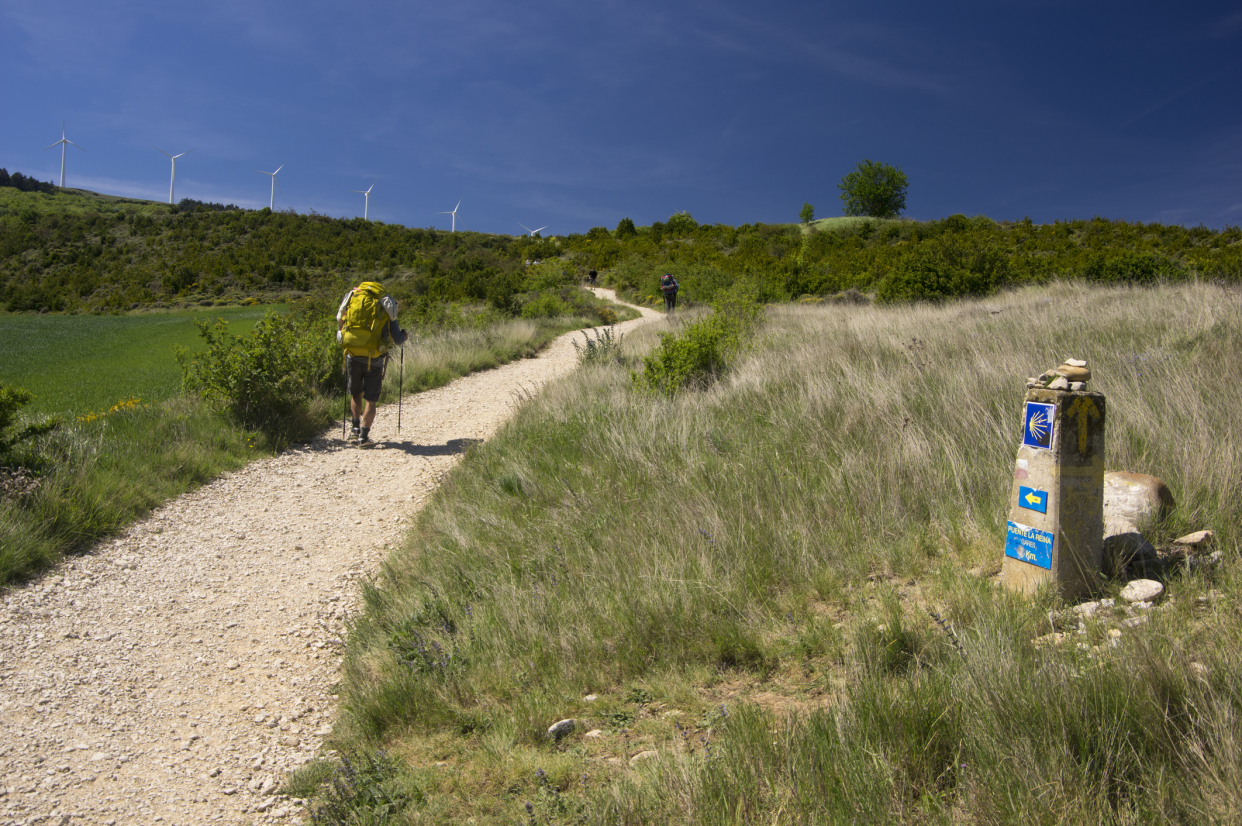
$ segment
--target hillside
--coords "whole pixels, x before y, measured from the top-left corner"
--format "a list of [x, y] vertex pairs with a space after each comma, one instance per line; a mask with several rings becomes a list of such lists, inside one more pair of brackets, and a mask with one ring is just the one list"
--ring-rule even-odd
[[[728, 292], [767, 302], [831, 295], [852, 288], [876, 294], [882, 301], [986, 294], [1005, 287], [1072, 277], [1101, 282], [1139, 282], [1196, 277], [1242, 279], [1242, 230], [1112, 222], [1100, 218], [1041, 225], [956, 216], [931, 222], [824, 219], [807, 228], [795, 224], [701, 225], [684, 212], [642, 228], [625, 219], [614, 231], [600, 226], [585, 234], [547, 239], [402, 227], [379, 222], [263, 210], [213, 209], [185, 201], [176, 207], [65, 191], [52, 195], [0, 187], [0, 304], [11, 312], [113, 312], [136, 308], [283, 300], [309, 292], [331, 291], [363, 277], [388, 279], [401, 297], [428, 305], [449, 302], [484, 302], [503, 314], [519, 314], [531, 292], [576, 283], [589, 266], [608, 271], [604, 279], [632, 299], [650, 303], [660, 271], [674, 272], [690, 300], [709, 301]], [[550, 272], [531, 272], [527, 261], [557, 262]]]

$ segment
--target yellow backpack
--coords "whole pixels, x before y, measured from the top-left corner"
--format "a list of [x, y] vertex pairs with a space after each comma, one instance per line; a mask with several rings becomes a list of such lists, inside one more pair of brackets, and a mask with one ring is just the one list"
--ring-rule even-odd
[[342, 335], [342, 344], [346, 352], [356, 357], [376, 358], [385, 354], [391, 345], [391, 339], [388, 327], [389, 318], [380, 301], [388, 294], [381, 284], [373, 282], [364, 282], [352, 291], [345, 317]]

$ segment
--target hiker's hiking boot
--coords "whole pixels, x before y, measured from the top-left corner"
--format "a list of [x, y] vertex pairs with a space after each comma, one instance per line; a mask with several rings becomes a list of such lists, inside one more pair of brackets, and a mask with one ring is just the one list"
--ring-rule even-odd
[[357, 441], [360, 436], [360, 427], [355, 425], [350, 427], [350, 441]]
[[362, 436], [360, 435], [357, 440], [357, 446], [360, 448], [369, 448], [374, 446], [375, 442], [370, 439], [369, 436]]

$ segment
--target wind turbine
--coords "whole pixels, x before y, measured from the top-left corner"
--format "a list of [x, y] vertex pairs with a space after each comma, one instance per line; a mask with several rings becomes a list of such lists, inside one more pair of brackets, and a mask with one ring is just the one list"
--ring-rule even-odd
[[529, 233], [531, 238], [533, 238], [535, 234], [546, 228], [546, 225], [537, 229], [533, 230], [518, 222], [521, 227]]
[[283, 163], [275, 172], [269, 173], [258, 170], [254, 170], [254, 171], [271, 176], [272, 180], [271, 199], [270, 197], [269, 208], [274, 211], [274, 195], [278, 185], [276, 177], [277, 173], [283, 168]]
[[169, 204], [174, 204], [175, 173], [175, 163], [176, 159], [195, 150], [192, 149], [174, 156], [168, 153], [156, 146], [156, 149], [170, 158], [172, 163], [172, 174], [170, 184]]
[[364, 194], [365, 199], [366, 199], [364, 207], [364, 220], [368, 220], [369, 206], [369, 199], [370, 193], [377, 181], [375, 181], [366, 191], [358, 190], [350, 190], [350, 191]]
[[439, 212], [436, 214], [450, 214], [452, 217], [452, 227], [451, 231], [455, 233], [455, 222], [456, 214], [457, 210], [460, 206], [461, 201], [459, 200], [458, 206], [455, 206], [454, 210], [450, 212]]
[[85, 151], [82, 147], [68, 140], [65, 136], [65, 123], [62, 119], [62, 139], [52, 144], [43, 151], [50, 149], [57, 145], [62, 145], [62, 158], [60, 180], [60, 187], [65, 188], [65, 156], [67, 145], [73, 145], [83, 151]]

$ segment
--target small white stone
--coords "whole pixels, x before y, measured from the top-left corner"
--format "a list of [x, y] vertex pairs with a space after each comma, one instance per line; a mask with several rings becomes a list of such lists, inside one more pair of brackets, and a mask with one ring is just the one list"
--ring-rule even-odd
[[1069, 388], [1069, 382], [1065, 377], [1060, 376], [1048, 384], [1048, 389], [1059, 390], [1065, 390]]
[[594, 702], [598, 699], [598, 695], [594, 694], [589, 694], [584, 697], [585, 702]]
[[646, 750], [632, 756], [629, 761], [629, 765], [633, 767], [640, 763], [659, 757], [659, 752], [654, 750]]
[[547, 731], [547, 735], [550, 739], [559, 740], [571, 733], [576, 728], [576, 721], [573, 719], [563, 719], [553, 724]]
[[589, 739], [599, 739], [604, 737], [604, 731], [597, 729], [587, 732], [584, 736], [584, 738]]
[[1086, 361], [1074, 358], [1066, 358], [1063, 363], [1070, 366], [1077, 367], [1086, 367], [1087, 363]]
[[1157, 581], [1145, 579], [1132, 580], [1119, 594], [1121, 599], [1129, 603], [1148, 602], [1153, 601], [1163, 593], [1165, 587]]
[[1184, 536], [1174, 540], [1175, 544], [1198, 547], [1212, 544], [1214, 537], [1214, 532], [1210, 530], [1202, 530]]

